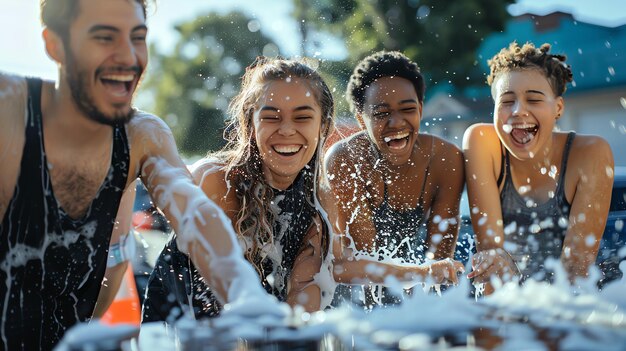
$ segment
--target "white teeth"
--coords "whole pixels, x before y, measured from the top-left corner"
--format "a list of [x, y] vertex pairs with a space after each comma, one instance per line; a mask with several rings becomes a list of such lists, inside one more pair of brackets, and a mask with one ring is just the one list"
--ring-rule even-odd
[[385, 137], [384, 140], [385, 142], [389, 142], [392, 140], [404, 139], [404, 138], [408, 137], [410, 133], [408, 132], [403, 132], [390, 137]]
[[531, 128], [535, 128], [536, 126], [536, 124], [528, 123], [524, 123], [520, 124], [516, 124], [512, 125], [512, 128], [526, 129]]
[[117, 81], [124, 82], [129, 82], [133, 80], [135, 76], [133, 75], [104, 75], [106, 76], [102, 76], [102, 79]]
[[299, 151], [302, 146], [298, 145], [276, 145], [273, 147], [276, 152], [281, 153], [294, 153]]

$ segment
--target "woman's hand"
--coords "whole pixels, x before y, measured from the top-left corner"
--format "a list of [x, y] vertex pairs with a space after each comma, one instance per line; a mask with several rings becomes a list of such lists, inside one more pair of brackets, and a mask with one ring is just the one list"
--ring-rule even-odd
[[464, 273], [464, 267], [462, 263], [448, 258], [443, 260], [437, 261], [430, 264], [429, 269], [429, 274], [430, 276], [436, 284], [458, 284], [458, 273]]
[[467, 277], [474, 280], [474, 284], [483, 283], [489, 283], [492, 276], [496, 276], [504, 282], [510, 281], [520, 275], [519, 269], [510, 254], [505, 250], [501, 248], [478, 251], [473, 257], [472, 264], [472, 272], [469, 273]]

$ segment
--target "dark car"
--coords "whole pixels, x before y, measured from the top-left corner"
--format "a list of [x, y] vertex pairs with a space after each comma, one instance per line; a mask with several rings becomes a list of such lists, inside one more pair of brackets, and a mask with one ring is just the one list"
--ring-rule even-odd
[[[626, 167], [615, 167], [613, 188], [610, 207], [607, 221], [600, 246], [596, 262], [602, 274], [598, 287], [603, 287], [606, 283], [622, 277], [622, 273], [619, 269], [619, 262], [626, 260], [624, 249], [626, 240]], [[455, 259], [460, 261], [466, 264], [472, 251], [475, 251], [474, 242], [474, 233], [471, 223], [469, 206], [466, 192], [464, 192], [462, 197], [460, 210], [461, 214], [461, 223], [455, 256]], [[620, 256], [620, 249], [622, 252]]]

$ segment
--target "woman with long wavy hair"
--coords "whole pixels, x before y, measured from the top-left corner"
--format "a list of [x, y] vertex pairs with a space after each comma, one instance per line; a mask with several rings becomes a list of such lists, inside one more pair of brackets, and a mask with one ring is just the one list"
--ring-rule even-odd
[[[302, 305], [309, 312], [320, 308], [321, 291], [313, 279], [320, 270], [324, 256], [328, 250], [328, 233], [318, 210], [316, 192], [320, 171], [322, 146], [333, 127], [334, 102], [330, 90], [317, 71], [301, 61], [260, 57], [246, 69], [239, 94], [231, 101], [229, 112], [231, 117], [225, 133], [228, 144], [220, 151], [211, 154], [192, 165], [192, 174], [205, 193], [223, 209], [232, 221], [246, 259], [253, 264], [265, 289], [279, 300], [293, 305]], [[178, 250], [175, 240], [171, 240], [162, 251], [150, 278], [143, 310], [143, 322], [156, 321], [172, 322], [185, 313], [193, 312], [196, 318], [218, 315], [222, 308], [187, 255]]]

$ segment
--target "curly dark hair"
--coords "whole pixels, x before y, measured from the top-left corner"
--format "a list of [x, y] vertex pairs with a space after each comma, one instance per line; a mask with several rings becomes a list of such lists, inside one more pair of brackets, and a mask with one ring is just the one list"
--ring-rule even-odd
[[520, 47], [518, 43], [514, 41], [508, 47], [503, 49], [489, 60], [490, 73], [487, 79], [487, 83], [491, 86], [499, 73], [517, 70], [530, 69], [536, 69], [543, 73], [548, 80], [556, 96], [562, 96], [565, 92], [567, 88], [567, 83], [571, 82], [573, 78], [571, 67], [565, 63], [566, 59], [566, 55], [550, 54], [551, 45], [547, 43], [542, 44], [540, 48], [536, 48], [533, 43], [528, 42]]
[[380, 51], [366, 57], [357, 64], [349, 80], [347, 88], [346, 97], [352, 112], [362, 112], [364, 104], [366, 89], [379, 78], [394, 76], [409, 80], [413, 85], [417, 94], [419, 101], [423, 103], [425, 88], [424, 79], [417, 64], [400, 52], [396, 51]]
[[[70, 24], [78, 15], [80, 10], [79, 5], [80, 0], [40, 0], [40, 4], [41, 24], [48, 28], [66, 40], [69, 38], [69, 28]], [[134, 1], [142, 6], [143, 12], [145, 18], [147, 14], [147, 6], [148, 0], [127, 0], [130, 1]]]
[[[322, 117], [320, 136], [315, 155], [307, 166], [308, 170], [303, 172], [306, 199], [312, 206], [316, 201], [316, 193], [321, 175], [321, 160], [324, 144], [334, 126], [334, 102], [330, 89], [316, 70], [305, 60], [291, 60], [279, 58], [258, 57], [247, 69], [242, 79], [241, 90], [231, 101], [229, 108], [229, 118], [224, 136], [228, 143], [223, 149], [215, 153], [210, 153], [207, 157], [216, 159], [223, 167], [231, 184], [235, 184], [235, 189], [241, 205], [234, 224], [235, 232], [244, 239], [246, 245], [244, 255], [255, 267], [260, 274], [263, 270], [261, 248], [265, 245], [273, 245], [272, 223], [274, 222], [274, 215], [270, 208], [270, 202], [274, 197], [274, 191], [263, 176], [262, 161], [254, 136], [252, 125], [253, 115], [264, 87], [268, 82], [292, 78], [299, 78], [306, 82], [310, 87], [321, 108]], [[328, 247], [328, 228], [324, 222], [322, 228], [322, 243], [325, 256]]]

